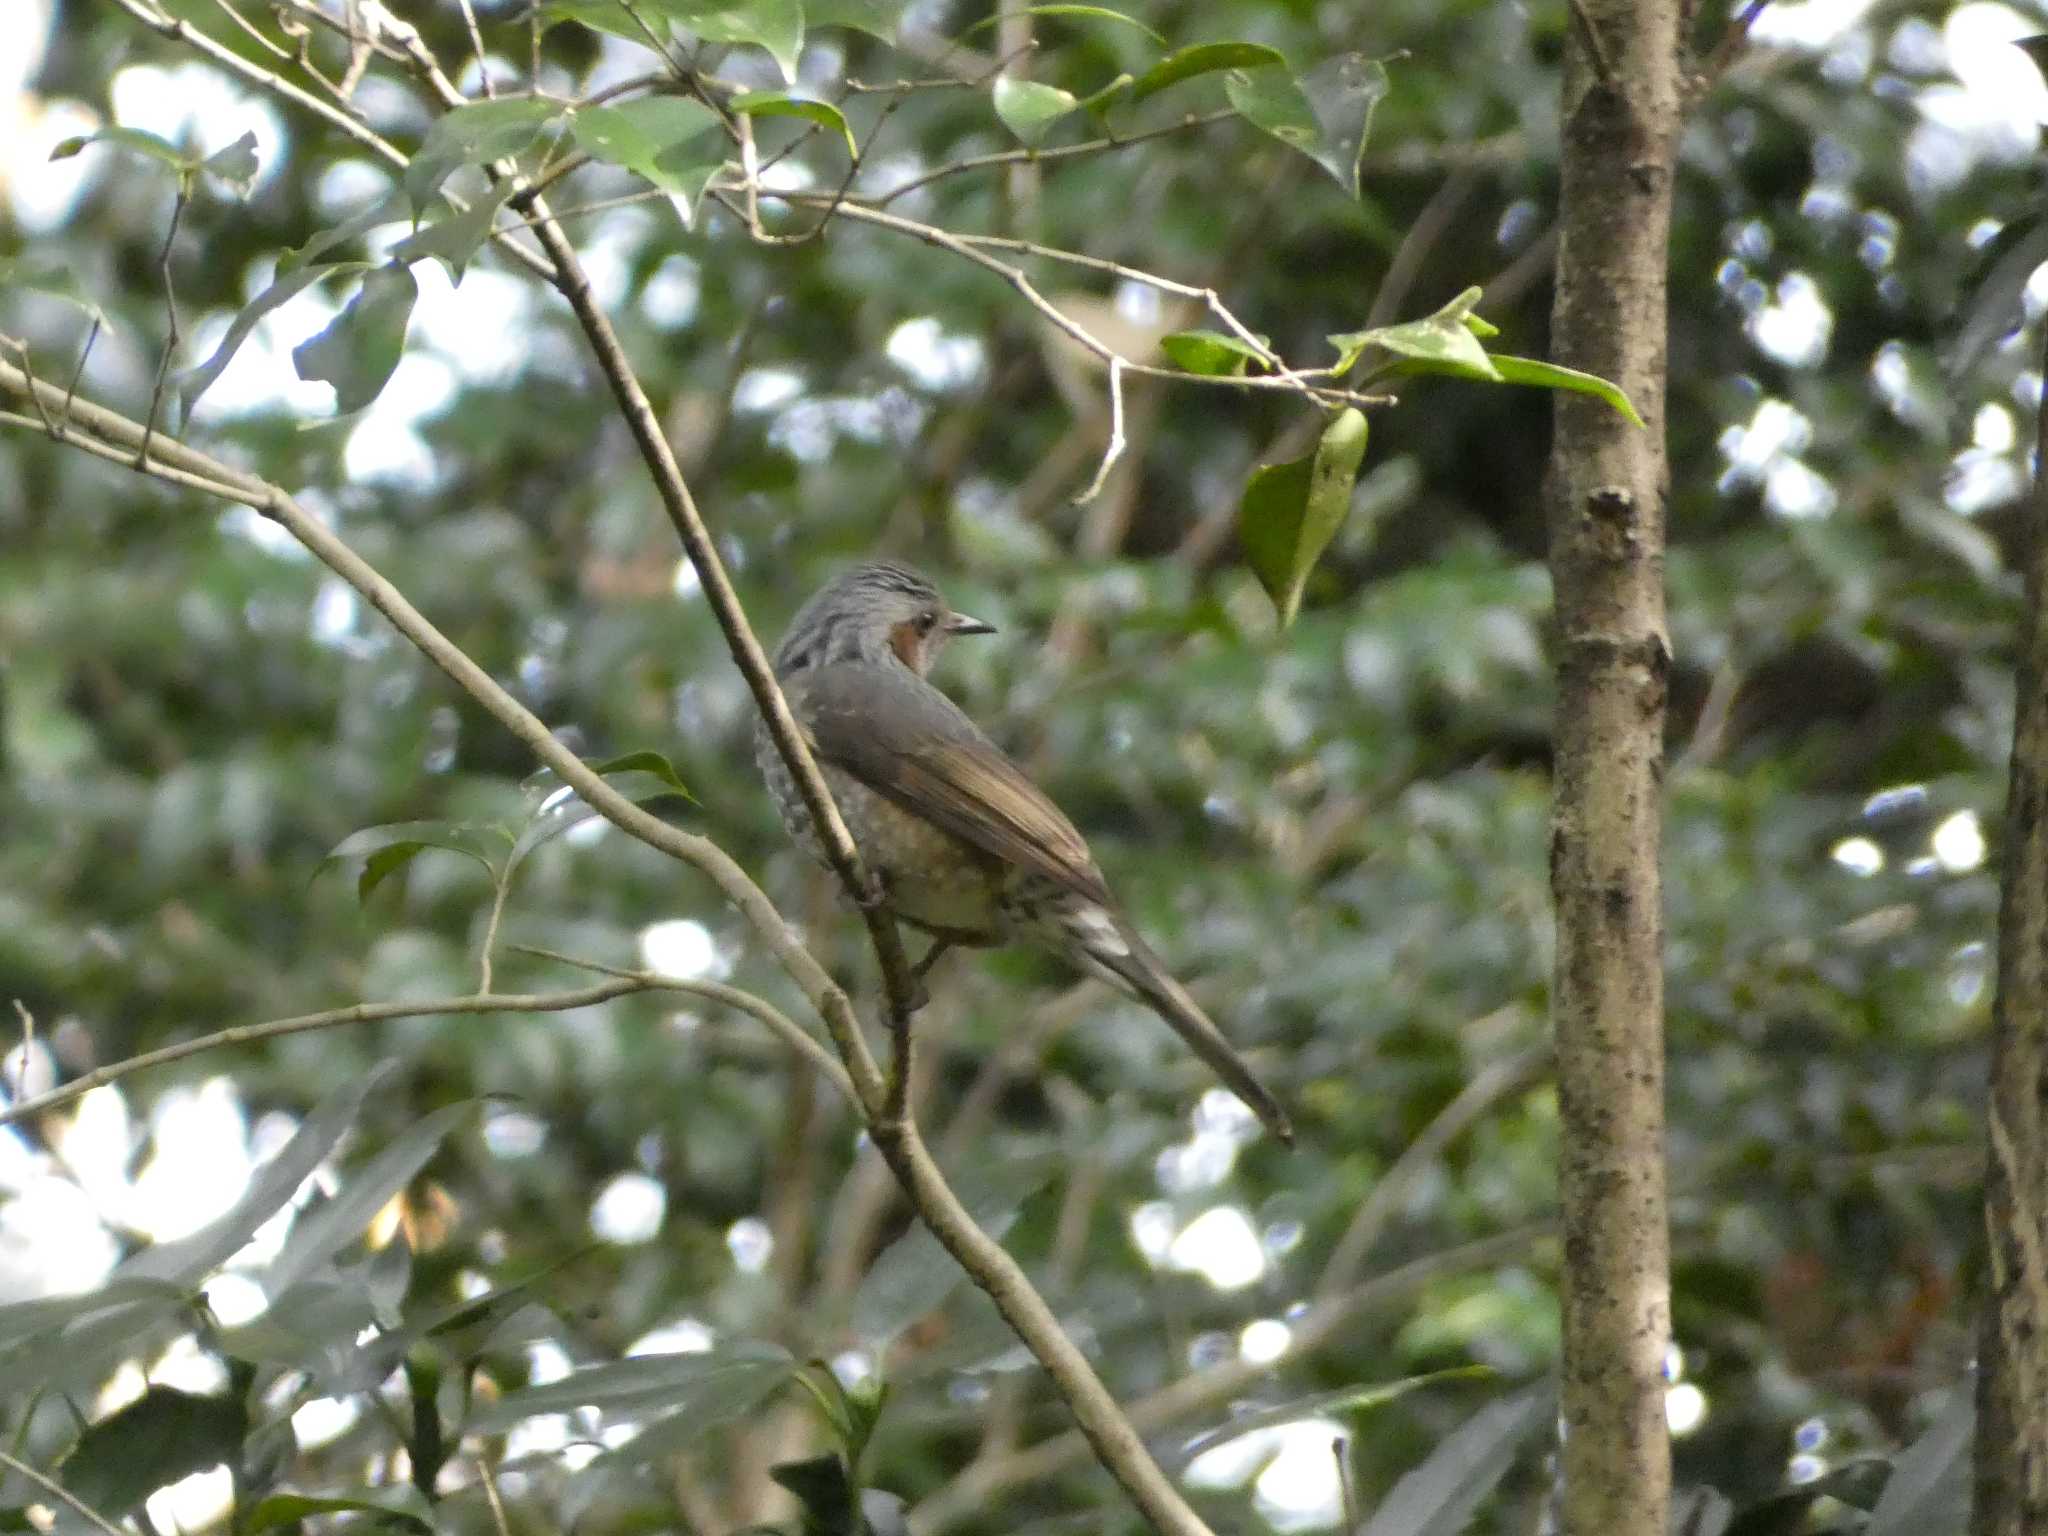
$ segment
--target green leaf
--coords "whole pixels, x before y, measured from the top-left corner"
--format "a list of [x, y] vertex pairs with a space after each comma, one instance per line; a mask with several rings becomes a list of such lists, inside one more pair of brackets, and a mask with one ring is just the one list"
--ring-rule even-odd
[[410, 271], [402, 265], [387, 265], [367, 273], [358, 292], [326, 328], [292, 350], [293, 361], [301, 379], [330, 383], [335, 390], [337, 414], [349, 415], [371, 404], [391, 377], [402, 354], [406, 332], [419, 289]]
[[[855, 1337], [879, 1354], [906, 1329], [939, 1307], [965, 1278], [959, 1264], [925, 1227], [916, 1224], [875, 1257], [851, 1300], [849, 1326]], [[1022, 1159], [969, 1176], [956, 1176], [956, 1187], [977, 1223], [998, 1240], [1015, 1221], [1024, 1202], [1049, 1181], [1054, 1168], [1050, 1158]]]
[[458, 284], [482, 243], [489, 237], [495, 217], [513, 190], [509, 182], [502, 182], [466, 210], [422, 227], [391, 249], [391, 261], [407, 264], [429, 258], [442, 260]]
[[1338, 374], [1347, 373], [1367, 349], [1377, 348], [1394, 354], [1412, 367], [1406, 371], [1424, 371], [1501, 383], [1502, 376], [1466, 321], [1482, 290], [1470, 287], [1431, 316], [1422, 319], [1358, 332], [1335, 334], [1327, 338], [1339, 350]]
[[1623, 391], [1616, 385], [1595, 375], [1532, 359], [1491, 353], [1490, 360], [1503, 382], [1588, 394], [1605, 401], [1634, 425], [1640, 427], [1645, 424]]
[[699, 1432], [744, 1414], [788, 1381], [797, 1365], [787, 1350], [766, 1341], [739, 1341], [706, 1352], [644, 1356], [580, 1369], [553, 1382], [512, 1391], [493, 1401], [473, 1404], [463, 1433], [500, 1433], [531, 1415], [592, 1407], [623, 1416], [642, 1416], [656, 1412], [685, 1418]]
[[696, 144], [720, 120], [709, 108], [692, 99], [664, 96], [639, 99], [614, 107], [581, 108], [572, 119], [572, 130], [579, 146], [594, 157], [628, 169], [674, 195], [672, 201], [687, 228], [694, 220], [695, 205], [710, 177], [723, 162], [724, 141]]
[[246, 131], [238, 140], [201, 161], [201, 170], [231, 188], [238, 196], [247, 197], [259, 172], [255, 133]]
[[1355, 198], [1361, 195], [1361, 165], [1373, 109], [1389, 88], [1384, 66], [1362, 54], [1354, 53], [1334, 57], [1297, 78], [1282, 65], [1230, 70], [1225, 76], [1225, 90], [1232, 107], [1254, 125], [1318, 163]]
[[59, 1466], [59, 1478], [70, 1492], [111, 1520], [120, 1521], [160, 1487], [216, 1465], [236, 1460], [247, 1425], [246, 1409], [240, 1398], [196, 1395], [168, 1387], [152, 1386], [137, 1400], [87, 1428]]
[[1360, 1536], [1458, 1536], [1510, 1466], [1515, 1450], [1529, 1434], [1553, 1421], [1556, 1410], [1555, 1391], [1546, 1385], [1502, 1400], [1480, 1410], [1440, 1443], [1425, 1461], [1400, 1479], [1376, 1509]]
[[282, 1526], [296, 1527], [310, 1516], [354, 1512], [395, 1520], [429, 1533], [435, 1529], [432, 1510], [423, 1495], [409, 1483], [395, 1483], [344, 1494], [317, 1496], [294, 1493], [275, 1493], [259, 1501], [237, 1528], [245, 1536], [257, 1536], [260, 1532]]
[[76, 1295], [35, 1299], [0, 1305], [0, 1346], [9, 1346], [20, 1340], [57, 1330], [88, 1314], [129, 1303], [149, 1301], [181, 1306], [188, 1297], [185, 1287], [160, 1279], [110, 1280], [92, 1291]]
[[323, 1203], [299, 1213], [281, 1253], [264, 1272], [263, 1283], [267, 1294], [279, 1297], [352, 1242], [360, 1238], [378, 1212], [413, 1179], [455, 1127], [474, 1114], [480, 1101], [468, 1099], [442, 1107], [413, 1124], [346, 1179], [338, 1193]]
[[415, 209], [420, 211], [449, 175], [463, 165], [485, 164], [517, 155], [534, 142], [541, 130], [563, 110], [560, 105], [536, 98], [476, 101], [456, 108], [434, 121], [406, 171], [403, 183]]
[[479, 863], [494, 880], [515, 839], [506, 829], [479, 823], [424, 820], [380, 825], [355, 832], [326, 854], [314, 871], [316, 877], [331, 865], [362, 862], [358, 874], [358, 901], [366, 902], [378, 886], [428, 847], [458, 853]]
[[794, 1496], [801, 1507], [803, 1536], [859, 1536], [863, 1529], [855, 1483], [844, 1460], [838, 1454], [827, 1454], [801, 1461], [780, 1463], [770, 1468], [769, 1476]]
[[182, 178], [194, 171], [200, 163], [196, 157], [184, 153], [164, 139], [146, 131], [112, 125], [90, 134], [71, 137], [60, 142], [51, 152], [49, 158], [52, 162], [76, 156], [91, 144], [102, 143], [134, 152], [165, 166]]
[[[536, 847], [598, 813], [550, 768], [541, 768], [521, 783], [522, 797], [528, 809], [528, 820], [515, 838], [511, 858], [515, 865]], [[639, 750], [590, 766], [617, 792], [637, 804], [672, 796], [694, 804], [698, 803], [667, 758], [654, 750]]]
[[178, 375], [175, 382], [183, 403], [184, 412], [188, 418], [203, 394], [212, 386], [261, 320], [307, 289], [330, 278], [370, 271], [370, 263], [352, 261], [302, 267], [286, 273], [281, 262], [277, 279], [237, 314], [212, 354], [204, 362]]
[[838, 132], [844, 140], [850, 156], [859, 153], [848, 122], [837, 108], [828, 103], [777, 91], [747, 93], [733, 99], [729, 107], [736, 113], [758, 116], [787, 116], [806, 119]]
[[992, 84], [993, 107], [998, 117], [1022, 143], [1034, 147], [1038, 145], [1053, 122], [1075, 110], [1080, 104], [1071, 92], [1038, 82], [1001, 75]]
[[769, 52], [786, 83], [794, 84], [805, 30], [805, 14], [800, 0], [746, 0], [746, 3], [676, 18], [677, 25], [704, 40], [757, 45]]
[[1159, 346], [1176, 366], [1190, 373], [1208, 376], [1236, 376], [1244, 374], [1249, 368], [1270, 368], [1268, 356], [1235, 335], [1207, 330], [1175, 332], [1162, 338]]
[[1104, 21], [1135, 29], [1162, 47], [1167, 39], [1147, 25], [1128, 15], [1101, 6], [1073, 3], [1046, 3], [1013, 8], [984, 18], [959, 34], [959, 40], [964, 41], [982, 31], [998, 25], [1004, 16], [1026, 15], [1056, 17]]
[[1172, 53], [1137, 78], [1132, 89], [1132, 102], [1138, 102], [1186, 79], [1231, 69], [1254, 70], [1271, 67], [1286, 68], [1286, 59], [1277, 50], [1258, 44], [1242, 42], [1218, 42], [1192, 45]]
[[1257, 469], [1248, 483], [1240, 506], [1239, 529], [1247, 560], [1276, 605], [1282, 629], [1290, 626], [1297, 615], [1309, 573], [1348, 515], [1353, 489], [1367, 444], [1367, 422], [1356, 408], [1348, 408], [1327, 426], [1314, 453], [1304, 459]]
[[1310, 1395], [1236, 1417], [1182, 1445], [1174, 1455], [1174, 1468], [1183, 1467], [1209, 1450], [1250, 1433], [1276, 1425], [1318, 1416], [1356, 1413], [1383, 1405], [1419, 1388], [1454, 1381], [1492, 1378], [1496, 1373], [1486, 1366], [1465, 1366], [1436, 1371], [1379, 1385], [1343, 1388]]
[[843, 26], [864, 32], [888, 44], [894, 45], [907, 0], [808, 0], [805, 9], [809, 26]]
[[[285, 251], [279, 258], [274, 276], [279, 279], [296, 270], [317, 263], [320, 257], [335, 246], [359, 239], [382, 225], [410, 219], [409, 204], [402, 191], [394, 187], [375, 198], [356, 213], [341, 222], [310, 237], [303, 246]], [[351, 270], [366, 269], [370, 262], [351, 263]]]

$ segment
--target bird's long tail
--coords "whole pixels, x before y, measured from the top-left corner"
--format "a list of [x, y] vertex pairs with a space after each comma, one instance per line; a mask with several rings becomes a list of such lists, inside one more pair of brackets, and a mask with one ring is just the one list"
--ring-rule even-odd
[[1152, 1008], [1258, 1117], [1273, 1135], [1291, 1148], [1295, 1135], [1287, 1113], [1192, 996], [1177, 982], [1160, 959], [1127, 924], [1110, 917], [1112, 932], [1074, 934], [1093, 969]]

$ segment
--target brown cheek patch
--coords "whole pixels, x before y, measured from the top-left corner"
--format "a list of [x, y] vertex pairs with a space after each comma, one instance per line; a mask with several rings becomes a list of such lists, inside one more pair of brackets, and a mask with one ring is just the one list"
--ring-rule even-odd
[[918, 671], [919, 639], [913, 622], [904, 622], [893, 627], [890, 633], [891, 648], [903, 663], [914, 671]]

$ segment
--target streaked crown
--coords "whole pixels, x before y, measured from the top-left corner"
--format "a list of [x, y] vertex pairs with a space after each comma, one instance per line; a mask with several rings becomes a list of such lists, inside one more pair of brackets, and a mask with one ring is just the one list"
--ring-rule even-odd
[[938, 590], [922, 573], [896, 561], [878, 560], [851, 567], [814, 594], [798, 611], [772, 660], [778, 675], [814, 666], [850, 660], [882, 661], [892, 659], [892, 637], [901, 625], [917, 623], [925, 614], [946, 615], [949, 610]]

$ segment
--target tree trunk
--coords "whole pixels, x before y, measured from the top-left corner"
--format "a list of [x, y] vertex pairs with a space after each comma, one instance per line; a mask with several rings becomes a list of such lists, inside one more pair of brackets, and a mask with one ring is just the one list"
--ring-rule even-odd
[[1976, 1536], [2035, 1536], [2048, 1531], [2048, 610], [2048, 476], [2048, 399], [2043, 399], [2026, 552], [2026, 603], [2017, 668], [2015, 724], [2005, 833], [1998, 978], [1988, 1100], [1988, 1150], [1985, 1195], [1990, 1291], [1981, 1321], [1972, 1528]]
[[1662, 581], [1668, 471], [1664, 441], [1668, 230], [1683, 86], [1680, 0], [1574, 0], [1563, 95], [1560, 233], [1552, 337], [1554, 359], [1620, 383], [1648, 425], [1645, 431], [1589, 398], [1559, 394], [1547, 488], [1559, 675], [1550, 866], [1557, 927], [1553, 1006], [1562, 1122], [1564, 1530], [1572, 1536], [1665, 1536], [1670, 1476], [1663, 1375], [1670, 1329], [1663, 1094], [1661, 885], [1658, 867], [1668, 653]]

